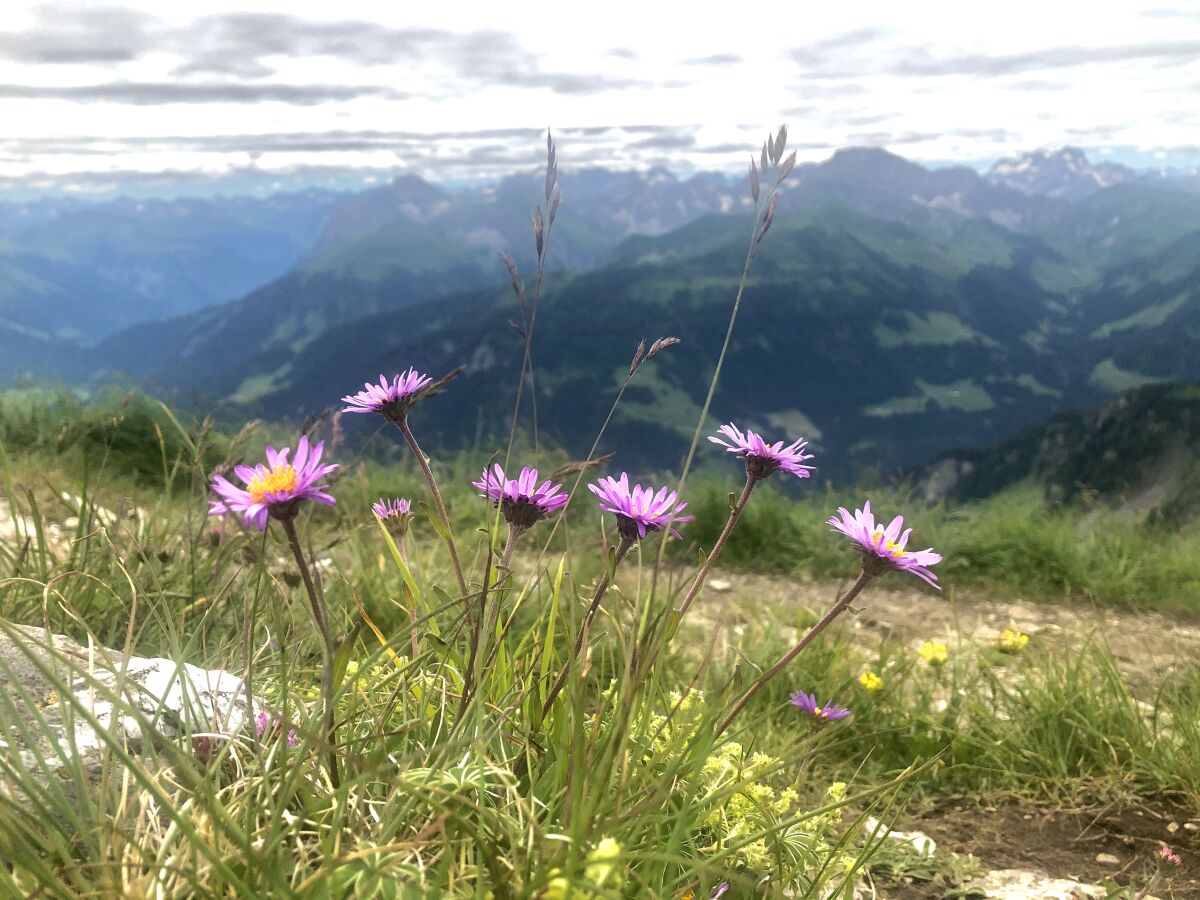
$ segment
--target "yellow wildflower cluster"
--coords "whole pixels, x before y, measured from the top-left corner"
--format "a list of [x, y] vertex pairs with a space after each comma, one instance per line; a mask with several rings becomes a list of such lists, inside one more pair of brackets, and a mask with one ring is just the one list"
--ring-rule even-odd
[[946, 644], [938, 641], [925, 641], [917, 652], [921, 659], [930, 666], [939, 667], [945, 664], [948, 659], [948, 649]]
[[1008, 653], [1017, 653], [1023, 650], [1029, 642], [1029, 636], [1015, 628], [1005, 628], [998, 639], [998, 644], [1000, 651]]
[[[743, 843], [748, 836], [765, 833], [770, 836], [741, 845], [729, 859], [738, 866], [762, 875], [773, 870], [781, 856], [793, 862], [790, 874], [797, 884], [807, 884], [819, 873], [806, 870], [807, 862], [828, 856], [832, 843], [824, 837], [842, 819], [838, 809], [780, 829], [781, 824], [797, 814], [800, 798], [795, 786], [773, 786], [785, 767], [780, 759], [763, 753], [747, 754], [739, 743], [730, 741], [716, 746], [702, 764], [695, 787], [699, 802], [707, 807], [699, 822], [708, 843], [701, 842], [700, 851], [715, 853]], [[694, 739], [706, 712], [703, 693], [692, 690], [686, 694], [672, 693], [667, 698], [663, 714], [649, 717], [641, 738], [645, 749], [644, 766], [670, 768], [694, 747]], [[836, 802], [844, 795], [845, 784], [833, 785], [828, 796]]]
[[588, 854], [582, 879], [571, 879], [556, 871], [551, 873], [551, 878], [543, 895], [544, 900], [565, 900], [570, 897], [576, 900], [590, 900], [601, 897], [613, 896], [613, 889], [621, 884], [623, 867], [620, 863], [622, 848], [615, 839], [606, 836]]
[[884, 685], [884, 681], [879, 675], [872, 671], [868, 671], [861, 674], [858, 679], [859, 684], [868, 691], [879, 691], [883, 689]]

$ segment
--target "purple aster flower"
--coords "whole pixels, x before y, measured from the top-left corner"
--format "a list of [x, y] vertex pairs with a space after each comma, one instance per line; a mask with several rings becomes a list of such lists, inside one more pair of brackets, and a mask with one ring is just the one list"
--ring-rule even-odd
[[507, 522], [515, 528], [524, 529], [564, 507], [568, 503], [569, 494], [563, 491], [563, 486], [547, 480], [538, 485], [538, 470], [524, 466], [518, 479], [507, 479], [500, 464], [495, 464], [491, 470], [485, 469], [481, 474], [480, 479], [472, 484], [495, 505], [500, 507]]
[[[258, 714], [255, 719], [255, 730], [257, 739], [262, 740], [269, 730], [281, 724], [282, 717], [279, 712], [270, 713], [263, 711]], [[294, 728], [288, 728], [286, 738], [289, 749], [297, 746], [299, 742], [299, 736]]]
[[[669, 521], [682, 522], [690, 521], [693, 517], [679, 515], [686, 507], [687, 503], [677, 503], [677, 493], [664, 487], [655, 492], [652, 488], [635, 484], [631, 491], [627, 473], [622, 473], [619, 480], [611, 477], [603, 478], [587, 487], [600, 499], [601, 510], [616, 514], [619, 533], [627, 539], [642, 539], [648, 532], [661, 531]], [[677, 531], [671, 528], [671, 534], [680, 537]]]
[[813, 455], [805, 453], [806, 441], [798, 439], [786, 447], [781, 440], [770, 445], [758, 434], [749, 429], [743, 434], [732, 422], [721, 427], [719, 431], [729, 442], [717, 436], [709, 436], [709, 441], [724, 447], [730, 452], [744, 458], [748, 475], [756, 480], [768, 477], [779, 469], [801, 478], [809, 478], [813, 467], [801, 464], [805, 461], [812, 459]]
[[903, 529], [903, 516], [896, 516], [887, 527], [876, 523], [868, 500], [862, 510], [856, 510], [852, 515], [846, 508], [838, 508], [838, 514], [828, 519], [828, 524], [848, 537], [857, 544], [864, 556], [864, 570], [873, 575], [878, 575], [888, 568], [912, 573], [936, 588], [937, 577], [927, 568], [942, 561], [942, 556], [930, 548], [914, 551], [905, 549], [912, 529]]
[[259, 464], [253, 468], [239, 464], [234, 471], [246, 488], [239, 488], [220, 475], [213, 478], [212, 488], [219, 498], [212, 501], [208, 515], [222, 515], [228, 513], [242, 513], [245, 525], [263, 532], [270, 516], [280, 519], [289, 519], [295, 515], [300, 502], [306, 499], [333, 506], [336, 500], [324, 491], [326, 486], [317, 482], [339, 467], [335, 464], [321, 464], [324, 442], [318, 442], [310, 449], [307, 436], [301, 436], [297, 444], [295, 458], [289, 461], [290, 447], [278, 451], [268, 445], [266, 449], [267, 465]]
[[393, 499], [381, 498], [380, 500], [372, 504], [372, 510], [378, 519], [386, 524], [393, 534], [402, 535], [406, 533], [408, 525], [413, 515], [411, 508], [411, 501], [406, 498], [399, 498]]
[[814, 693], [807, 694], [798, 690], [791, 695], [791, 705], [795, 706], [814, 719], [823, 723], [843, 719], [850, 715], [850, 711], [846, 708], [838, 706], [832, 703], [828, 703], [823, 706], [819, 706]]
[[380, 413], [392, 422], [399, 422], [405, 418], [410, 407], [416, 402], [419, 392], [433, 382], [431, 378], [410, 368], [407, 372], [395, 375], [390, 383], [382, 373], [378, 384], [365, 383], [363, 391], [341, 398], [347, 405], [342, 411], [348, 413]]

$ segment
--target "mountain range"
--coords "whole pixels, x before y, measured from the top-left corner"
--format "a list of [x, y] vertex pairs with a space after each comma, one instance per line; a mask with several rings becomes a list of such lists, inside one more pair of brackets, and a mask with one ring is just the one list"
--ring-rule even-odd
[[[831, 477], [917, 464], [949, 448], [993, 443], [1056, 411], [1092, 406], [1120, 391], [1156, 381], [1200, 379], [1200, 363], [1192, 349], [1200, 321], [1200, 196], [1188, 182], [1090, 162], [1080, 150], [1038, 151], [979, 172], [963, 167], [930, 170], [877, 148], [850, 148], [819, 164], [799, 165], [785, 183], [774, 225], [755, 262], [712, 414], [779, 435], [808, 435]], [[411, 177], [355, 195], [287, 195], [293, 211], [273, 221], [261, 201], [242, 201], [241, 232], [278, 235], [277, 255], [251, 253], [252, 238], [234, 239], [242, 278], [260, 277], [255, 285], [155, 292], [146, 284], [201, 283], [215, 245], [195, 237], [157, 264], [158, 282], [113, 259], [119, 240], [105, 252], [34, 237], [86, 218], [87, 207], [27, 213], [25, 225], [0, 215], [0, 266], [13, 254], [8, 294], [0, 293], [0, 378], [22, 369], [79, 383], [126, 378], [244, 414], [299, 416], [320, 410], [364, 380], [413, 365], [436, 374], [463, 365], [463, 376], [417, 414], [435, 444], [473, 447], [506, 430], [523, 343], [511, 323], [521, 319], [499, 253], [509, 251], [526, 277], [532, 271], [531, 206], [541, 198], [542, 177], [522, 174], [480, 189], [449, 191]], [[710, 174], [680, 179], [663, 170], [619, 173], [589, 170], [559, 175], [565, 195], [550, 242], [549, 267], [534, 338], [536, 416], [543, 439], [586, 451], [640, 339], [675, 333], [683, 342], [640, 370], [615, 417], [608, 442], [632, 465], [675, 466], [691, 434], [724, 332], [750, 234], [752, 199], [744, 182]], [[169, 232], [163, 225], [128, 234], [128, 259], [156, 260]], [[122, 329], [119, 322], [131, 290], [139, 290], [141, 319]], [[86, 277], [103, 263], [105, 278]]]

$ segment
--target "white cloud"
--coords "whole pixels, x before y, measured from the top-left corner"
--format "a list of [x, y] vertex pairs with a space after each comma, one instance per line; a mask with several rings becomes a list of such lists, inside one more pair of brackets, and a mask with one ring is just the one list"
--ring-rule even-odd
[[[338, 3], [207, 1], [200, 16], [172, 0], [39, 4], [10, 1], [0, 6], [0, 177], [145, 172], [243, 173], [247, 168], [352, 167], [384, 171], [402, 166], [435, 177], [463, 177], [502, 171], [540, 155], [536, 135], [548, 124], [563, 132], [563, 163], [738, 168], [766, 131], [786, 119], [804, 158], [823, 158], [836, 146], [870, 140], [922, 160], [983, 159], [1054, 142], [1169, 148], [1193, 143], [1200, 123], [1200, 20], [1193, 0], [1173, 0], [1140, 12], [1133, 3], [1099, 8], [1080, 0], [1013, 0], [985, 15], [959, 2], [856, 2], [703, 8], [625, 0], [558, 7], [532, 2], [413, 4], [343, 0]], [[645, 135], [602, 126], [656, 126]]]

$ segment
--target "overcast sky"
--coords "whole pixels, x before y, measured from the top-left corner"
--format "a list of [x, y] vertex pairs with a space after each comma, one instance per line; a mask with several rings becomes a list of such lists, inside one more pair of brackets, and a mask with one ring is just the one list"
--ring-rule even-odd
[[871, 143], [924, 162], [983, 161], [1046, 145], [1070, 143], [1139, 165], [1200, 162], [1200, 0], [941, 2], [676, 3], [659, 0], [548, 3], [501, 2], [227, 2], [31, 3], [0, 1], [0, 187], [70, 186], [91, 190], [116, 183], [295, 176], [316, 180], [385, 177], [399, 170], [445, 180], [490, 176], [539, 162], [544, 152], [540, 137], [547, 124], [558, 134], [561, 164], [739, 170], [769, 129], [786, 122], [802, 159], [821, 160], [839, 146]]

